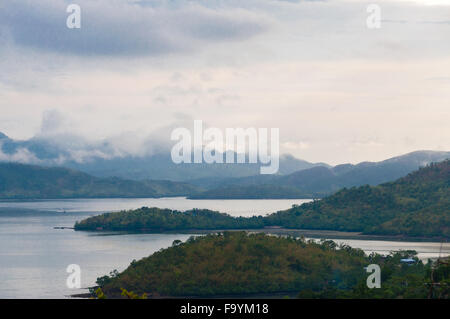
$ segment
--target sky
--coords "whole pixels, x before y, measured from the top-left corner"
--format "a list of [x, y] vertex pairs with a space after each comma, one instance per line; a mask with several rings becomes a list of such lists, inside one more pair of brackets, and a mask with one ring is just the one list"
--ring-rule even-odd
[[[205, 126], [221, 128], [280, 128], [280, 151], [313, 162], [342, 163], [380, 160], [417, 150], [450, 150], [450, 5], [450, 0], [377, 0], [368, 1], [346, 0], [203, 0], [70, 0], [19, 0], [0, 2], [0, 131], [15, 139], [46, 137], [63, 143], [77, 138], [88, 141], [113, 141], [124, 153], [142, 155], [142, 148], [170, 142], [170, 131], [176, 127], [192, 126], [194, 120], [202, 120]], [[81, 7], [81, 29], [70, 29], [66, 27], [67, 6], [74, 3]], [[377, 4], [380, 9], [380, 28], [367, 28], [368, 4]]]

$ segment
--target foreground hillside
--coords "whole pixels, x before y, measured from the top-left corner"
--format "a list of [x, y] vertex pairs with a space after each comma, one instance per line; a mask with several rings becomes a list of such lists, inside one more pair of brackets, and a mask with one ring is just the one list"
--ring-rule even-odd
[[303, 289], [311, 289], [318, 290], [332, 280], [336, 280], [336, 286], [344, 289], [352, 287], [364, 272], [363, 267], [368, 263], [361, 250], [336, 250], [326, 245], [310, 244], [298, 240], [267, 236], [262, 234], [248, 235], [243, 232], [226, 232], [222, 235], [210, 235], [189, 240], [181, 244], [174, 243], [173, 247], [158, 252], [137, 262], [133, 262], [124, 272], [112, 279], [100, 278], [99, 283], [104, 293], [108, 296], [120, 295], [120, 287], [138, 294], [147, 293], [151, 295], [176, 296], [204, 296], [291, 292], [295, 293]]
[[[144, 295], [151, 297], [187, 297], [254, 296], [287, 295], [307, 298], [448, 298], [449, 265], [442, 265], [433, 272], [433, 282], [441, 284], [430, 291], [429, 287], [431, 264], [423, 265], [415, 256], [415, 252], [410, 251], [398, 253], [385, 257], [374, 254], [368, 257], [362, 251], [345, 245], [338, 247], [333, 241], [323, 241], [319, 243], [302, 239], [284, 238], [259, 234], [248, 234], [244, 232], [226, 232], [222, 234], [204, 236], [190, 239], [186, 242], [175, 241], [170, 248], [161, 250], [146, 258], [132, 262], [128, 268], [121, 273], [113, 271], [110, 276], [104, 276], [96, 280], [101, 289], [94, 289], [99, 297], [115, 298], [123, 296], [134, 298]], [[368, 289], [366, 283], [367, 273], [364, 268], [371, 264], [378, 264], [381, 268], [383, 286], [379, 289]], [[402, 265], [400, 259], [409, 257], [415, 260], [413, 265]]]
[[372, 234], [450, 238], [450, 160], [430, 165], [394, 182], [375, 186], [365, 186], [342, 190], [331, 196], [269, 215], [265, 217], [237, 218], [224, 214], [203, 210], [180, 212], [155, 208], [143, 208], [136, 210], [105, 214], [88, 218], [75, 225], [75, 229], [82, 230], [108, 229], [113, 230], [139, 230], [152, 231], [233, 229], [255, 229], [271, 226], [290, 228], [324, 230], [354, 231]]
[[0, 199], [44, 199], [67, 198], [92, 198], [115, 197], [148, 197], [177, 196], [190, 194], [198, 190], [196, 187], [187, 184], [167, 181], [133, 181], [116, 178], [97, 178], [84, 173], [69, 169], [63, 168], [52, 168], [30, 165], [10, 163], [0, 163]]

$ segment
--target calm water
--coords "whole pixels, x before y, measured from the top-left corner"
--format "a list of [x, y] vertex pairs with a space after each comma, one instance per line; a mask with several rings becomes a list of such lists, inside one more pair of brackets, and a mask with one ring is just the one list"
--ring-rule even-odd
[[168, 208], [182, 211], [195, 208], [204, 208], [228, 213], [234, 216], [243, 216], [262, 215], [289, 208], [294, 204], [301, 204], [310, 201], [301, 199], [277, 200], [188, 200], [183, 197], [175, 197], [173, 198], [166, 198], [118, 199], [82, 199], [60, 200], [51, 200], [20, 202], [0, 202], [0, 209], [7, 207], [34, 209], [43, 211], [72, 212], [99, 212], [118, 211], [126, 209], [136, 209], [144, 206], [151, 207]]
[[[170, 246], [175, 239], [186, 240], [190, 234], [126, 234], [79, 232], [66, 229], [52, 229], [56, 226], [64, 226], [71, 227], [78, 220], [106, 211], [137, 208], [143, 206], [154, 206], [182, 210], [193, 208], [207, 208], [229, 213], [236, 216], [260, 215], [291, 207], [292, 204], [302, 204], [305, 200], [189, 200], [181, 198], [161, 199], [116, 199], [60, 200], [28, 202], [0, 202], [0, 298], [61, 298], [73, 294], [87, 292], [82, 289], [67, 289], [66, 284], [66, 267], [70, 264], [78, 264], [81, 268], [81, 279], [82, 287], [93, 286], [97, 277], [107, 274], [113, 269], [124, 270], [132, 260], [147, 256], [160, 249]], [[368, 252], [374, 251], [387, 254], [390, 250], [413, 249], [419, 251], [421, 258], [438, 257], [440, 243], [422, 243], [354, 240], [337, 240], [353, 246], [361, 248]], [[450, 248], [447, 244], [443, 250], [448, 255]]]

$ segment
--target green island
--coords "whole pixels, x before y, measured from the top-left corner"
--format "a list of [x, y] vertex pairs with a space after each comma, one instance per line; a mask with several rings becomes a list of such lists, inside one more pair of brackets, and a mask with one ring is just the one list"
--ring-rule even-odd
[[181, 231], [194, 230], [212, 230], [235, 229], [256, 229], [264, 227], [264, 218], [260, 216], [248, 218], [244, 217], [234, 217], [226, 214], [204, 209], [195, 209], [183, 212], [167, 209], [143, 207], [139, 209], [110, 213], [105, 213], [101, 215], [91, 217], [78, 222], [74, 226], [75, 230], [98, 230], [156, 232]]
[[[244, 232], [225, 232], [192, 238], [183, 243], [177, 240], [172, 245], [138, 261], [132, 261], [128, 268], [120, 273], [116, 271], [97, 279], [98, 287], [91, 288], [91, 293], [98, 298], [153, 298], [176, 297], [208, 297], [251, 296], [258, 297], [267, 296], [312, 298], [449, 298], [450, 268], [448, 259], [434, 264], [430, 261], [424, 265], [416, 256], [414, 251], [405, 251], [385, 256], [374, 254], [367, 256], [362, 250], [343, 245], [338, 246], [333, 241], [325, 240], [317, 242], [300, 238], [272, 236], [260, 233], [252, 234]], [[366, 282], [369, 275], [365, 268], [371, 264], [378, 264], [381, 270], [381, 289], [369, 289]], [[404, 258], [409, 258], [412, 262], [407, 264], [400, 261]]]
[[206, 210], [196, 209], [184, 212], [144, 207], [136, 210], [108, 213], [88, 218], [75, 224], [75, 230], [109, 230], [158, 232], [192, 230], [260, 229], [267, 227], [281, 227], [289, 229], [303, 229], [344, 231], [375, 235], [394, 235], [412, 237], [421, 237], [446, 239], [450, 237], [450, 160], [431, 164], [395, 181], [375, 186], [364, 186], [341, 190], [330, 196], [266, 216], [244, 217], [233, 217], [227, 214]]

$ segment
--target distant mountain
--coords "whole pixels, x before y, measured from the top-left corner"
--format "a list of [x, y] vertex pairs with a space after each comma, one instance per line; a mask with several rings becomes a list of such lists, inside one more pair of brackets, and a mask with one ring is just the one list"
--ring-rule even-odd
[[62, 157], [69, 156], [67, 152], [57, 145], [50, 142], [44, 139], [34, 138], [29, 140], [19, 141], [14, 140], [10, 138], [6, 135], [0, 132], [0, 152], [8, 156], [12, 156], [20, 154], [26, 152], [28, 156], [22, 158], [19, 156], [15, 156], [19, 160], [28, 161], [33, 158], [42, 162], [48, 161], [51, 166], [50, 161], [56, 161]]
[[169, 151], [152, 153], [152, 155], [134, 156], [122, 154], [108, 141], [93, 145], [79, 138], [69, 137], [62, 139], [53, 139], [37, 137], [22, 141], [13, 140], [0, 132], [0, 161], [28, 163], [50, 167], [57, 166], [71, 168], [99, 178], [116, 177], [123, 179], [140, 181], [149, 180], [167, 180], [190, 183], [197, 189], [202, 189], [206, 192], [202, 194], [191, 192], [182, 195], [190, 194], [196, 198], [318, 198], [329, 195], [344, 187], [366, 185], [375, 185], [394, 180], [432, 162], [437, 162], [450, 158], [450, 152], [419, 151], [378, 162], [365, 162], [357, 164], [343, 164], [332, 167], [324, 163], [312, 163], [287, 155], [281, 155], [279, 175], [261, 175], [259, 171], [260, 164], [173, 164]]
[[[379, 162], [364, 162], [356, 165], [346, 164], [333, 167], [318, 166], [298, 171], [288, 175], [258, 175], [240, 178], [231, 178], [223, 180], [216, 184], [211, 183], [207, 184], [203, 181], [190, 181], [192, 183], [209, 189], [203, 193], [196, 194], [194, 198], [245, 198], [247, 193], [249, 198], [254, 198], [255, 186], [265, 185], [264, 192], [257, 198], [279, 198], [279, 188], [283, 187], [290, 190], [285, 198], [292, 198], [292, 194], [297, 194], [298, 198], [320, 198], [328, 195], [344, 187], [349, 187], [365, 185], [376, 185], [397, 179], [432, 162], [438, 162], [450, 158], [450, 152], [426, 151], [418, 151]], [[270, 184], [273, 188], [273, 193], [270, 192]], [[234, 188], [232, 192], [228, 191]]]
[[52, 168], [30, 165], [11, 163], [0, 163], [0, 199], [44, 199], [67, 198], [94, 198], [117, 197], [149, 197], [178, 196], [191, 194], [197, 192], [198, 188], [185, 183], [160, 180], [154, 180], [138, 181], [126, 180], [114, 177], [110, 178], [97, 178], [81, 172], [70, 169], [62, 168]]
[[308, 169], [315, 167], [321, 167], [319, 166], [327, 167], [331, 167], [331, 166], [327, 164], [322, 162], [316, 163], [311, 163], [307, 161], [296, 158], [294, 156], [287, 154], [283, 154], [285, 155], [281, 155], [280, 162], [280, 166], [279, 173], [280, 175], [284, 175], [292, 173], [298, 171]]
[[[9, 138], [4, 134], [0, 132], [0, 152], [9, 158], [4, 161], [13, 161], [28, 164], [36, 164], [46, 166], [58, 166], [72, 168], [99, 177], [110, 177], [114, 176], [126, 179], [138, 180], [153, 179], [160, 179], [178, 181], [200, 180], [205, 184], [199, 182], [202, 187], [211, 183], [218, 183], [224, 179], [248, 176], [259, 175], [260, 164], [174, 164], [171, 158], [170, 150], [160, 151], [150, 155], [134, 156], [123, 154], [117, 155], [113, 145], [106, 142], [95, 146], [82, 144], [85, 143], [78, 139], [67, 139], [64, 145], [59, 144], [51, 140], [37, 137], [23, 141], [17, 141]], [[288, 174], [296, 171], [318, 166], [329, 166], [323, 163], [312, 163], [298, 159], [290, 155], [283, 155], [280, 159], [280, 165], [279, 174]]]
[[356, 165], [340, 165], [333, 167], [332, 171], [338, 176], [343, 184], [351, 186], [366, 184], [374, 185], [393, 180], [401, 177], [421, 167], [423, 167], [433, 162], [438, 162], [450, 158], [450, 152], [436, 151], [416, 151], [404, 155], [395, 157], [379, 162], [363, 162]]
[[404, 235], [413, 236], [450, 238], [450, 159], [436, 164], [432, 164], [395, 181], [377, 186], [362, 186], [357, 188], [343, 189], [334, 194], [319, 201], [304, 204], [285, 211], [279, 212], [266, 217], [266, 225], [275, 225], [289, 228], [320, 229], [347, 231], [361, 231], [368, 234]]

